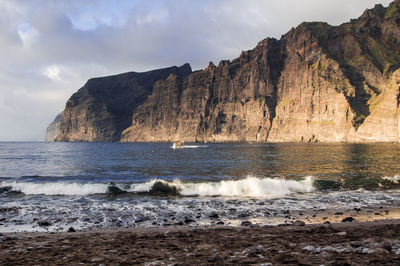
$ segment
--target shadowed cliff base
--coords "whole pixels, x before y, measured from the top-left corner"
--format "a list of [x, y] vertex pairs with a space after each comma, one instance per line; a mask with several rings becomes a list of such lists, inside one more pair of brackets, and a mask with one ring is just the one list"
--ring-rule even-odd
[[303, 23], [291, 30], [279, 40], [268, 38], [262, 41], [252, 50], [242, 52], [240, 56], [232, 61], [223, 60], [216, 66], [212, 62], [203, 70], [192, 73], [189, 65], [142, 73], [124, 74], [91, 80], [68, 101], [61, 120], [58, 141], [112, 141], [135, 142], [167, 142], [177, 140], [191, 142], [400, 142], [399, 131], [400, 37], [400, 0], [395, 0], [387, 8], [380, 5], [364, 12], [361, 17], [339, 26], [333, 26], [320, 22]]

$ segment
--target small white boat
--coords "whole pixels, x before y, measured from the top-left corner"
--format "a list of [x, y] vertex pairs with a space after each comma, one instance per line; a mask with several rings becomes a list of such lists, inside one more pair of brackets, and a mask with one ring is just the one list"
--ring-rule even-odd
[[177, 141], [173, 142], [172, 148], [174, 149], [183, 148], [184, 147], [184, 143], [181, 141]]

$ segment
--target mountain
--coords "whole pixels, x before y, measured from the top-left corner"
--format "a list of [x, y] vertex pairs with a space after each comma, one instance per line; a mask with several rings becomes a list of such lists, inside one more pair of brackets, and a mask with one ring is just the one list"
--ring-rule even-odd
[[123, 130], [130, 126], [132, 121], [132, 115], [136, 108], [146, 100], [148, 96], [152, 94], [153, 86], [155, 82], [166, 78], [172, 73], [182, 77], [189, 75], [192, 71], [189, 63], [179, 67], [173, 67], [140, 73], [132, 72], [111, 76], [91, 79], [67, 101], [65, 110], [63, 111], [60, 124], [60, 134], [56, 137], [56, 141], [119, 141]]
[[46, 133], [45, 141], [48, 142], [53, 142], [60, 133], [60, 126], [62, 113], [59, 113], [54, 120], [48, 127]]
[[398, 142], [400, 138], [399, 108], [400, 60], [400, 0], [396, 0], [386, 8], [380, 5], [364, 12], [361, 17], [339, 26], [333, 26], [321, 22], [303, 23], [291, 30], [279, 40], [268, 38], [260, 42], [253, 50], [245, 51], [234, 61], [223, 60], [216, 66], [211, 62], [205, 70], [195, 72], [187, 71], [164, 72], [165, 75], [142, 75], [142, 82], [148, 84], [137, 86], [137, 72], [133, 80], [127, 78], [127, 74], [91, 80], [69, 100], [62, 116], [60, 128], [62, 133], [57, 136], [58, 141], [120, 141], [129, 142], [181, 140], [185, 141], [224, 142], [236, 141], [281, 142]]

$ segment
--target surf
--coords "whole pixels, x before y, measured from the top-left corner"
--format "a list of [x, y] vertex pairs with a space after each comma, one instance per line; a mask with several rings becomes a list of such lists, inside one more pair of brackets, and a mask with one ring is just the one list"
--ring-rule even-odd
[[10, 191], [23, 193], [26, 195], [50, 195], [81, 196], [97, 194], [116, 194], [131, 193], [138, 194], [163, 195], [195, 196], [202, 197], [242, 197], [247, 198], [251, 197], [260, 198], [267, 198], [280, 197], [296, 193], [307, 193], [315, 191], [314, 182], [314, 177], [308, 176], [301, 180], [290, 180], [267, 178], [260, 178], [252, 176], [247, 176], [246, 178], [235, 180], [222, 180], [214, 182], [183, 182], [179, 180], [169, 181], [157, 179], [142, 183], [134, 183], [130, 184], [122, 183], [92, 183], [46, 182], [34, 183], [36, 182], [10, 182], [4, 181], [0, 183], [0, 188], [4, 188], [5, 192]]

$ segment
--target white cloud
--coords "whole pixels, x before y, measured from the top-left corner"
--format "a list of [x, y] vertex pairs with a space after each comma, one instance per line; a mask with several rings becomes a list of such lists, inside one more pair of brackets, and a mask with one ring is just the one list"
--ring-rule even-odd
[[60, 80], [60, 67], [56, 65], [52, 65], [52, 66], [47, 67], [43, 73], [43, 75], [50, 79], [56, 80]]

